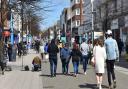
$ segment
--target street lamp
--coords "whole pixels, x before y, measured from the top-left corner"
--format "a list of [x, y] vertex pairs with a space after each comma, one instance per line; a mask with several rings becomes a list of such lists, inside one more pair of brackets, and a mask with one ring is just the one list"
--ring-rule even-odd
[[12, 9], [13, 7], [11, 0], [9, 0], [8, 7], [9, 5], [9, 10], [11, 15], [10, 18], [10, 24], [11, 34], [10, 39], [11, 37], [11, 43], [13, 46], [14, 42], [14, 37], [13, 24], [13, 14], [14, 10]]
[[92, 12], [92, 43], [94, 47], [94, 12], [95, 14], [94, 9], [94, 0], [91, 0]]
[[2, 11], [1, 13], [2, 9], [2, 1], [0, 0], [0, 9], [1, 19], [0, 23], [1, 21], [0, 26], [0, 41], [2, 38]]

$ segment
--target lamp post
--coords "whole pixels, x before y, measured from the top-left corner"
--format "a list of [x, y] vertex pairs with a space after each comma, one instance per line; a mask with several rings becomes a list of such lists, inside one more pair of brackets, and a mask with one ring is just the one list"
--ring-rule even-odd
[[94, 12], [95, 14], [94, 9], [94, 0], [91, 0], [92, 12], [92, 43], [94, 47]]
[[2, 35], [3, 31], [3, 12], [2, 14], [3, 8], [3, 0], [0, 0], [0, 4], [1, 2], [0, 7], [0, 12], [1, 18], [0, 16], [1, 20], [0, 23], [1, 21], [0, 26], [0, 33], [1, 31], [0, 36], [1, 34], [0, 41], [4, 40], [3, 39], [3, 33]]
[[9, 5], [9, 9], [11, 14], [10, 23], [11, 34], [10, 39], [11, 37], [11, 43], [13, 46], [14, 42], [14, 37], [13, 24], [13, 14], [14, 10], [12, 8], [12, 4], [11, 0], [9, 0], [9, 4], [7, 5]]
[[0, 21], [1, 19], [0, 23], [1, 21], [0, 26], [0, 41], [2, 38], [2, 0], [0, 0], [0, 13], [1, 16], [0, 19], [1, 17]]
[[[23, 9], [24, 5], [23, 1], [21, 0], [21, 14], [22, 26], [22, 47], [23, 45], [23, 34], [24, 22], [23, 13], [24, 13]], [[22, 56], [22, 71], [24, 69], [23, 66], [24, 63], [23, 58], [23, 53]]]

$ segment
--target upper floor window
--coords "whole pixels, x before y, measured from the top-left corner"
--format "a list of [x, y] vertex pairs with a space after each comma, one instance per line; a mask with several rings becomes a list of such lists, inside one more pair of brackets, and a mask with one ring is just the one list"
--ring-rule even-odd
[[76, 11], [76, 15], [80, 15], [80, 8], [77, 8]]
[[76, 0], [76, 3], [80, 3], [80, 0]]
[[76, 22], [76, 26], [80, 26], [80, 20], [77, 20]]

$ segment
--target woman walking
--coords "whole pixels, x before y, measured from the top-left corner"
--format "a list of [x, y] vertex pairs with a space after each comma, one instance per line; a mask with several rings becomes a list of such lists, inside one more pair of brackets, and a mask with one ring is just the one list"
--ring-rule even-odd
[[58, 60], [57, 55], [57, 54], [59, 51], [59, 50], [55, 42], [55, 39], [52, 39], [50, 44], [48, 46], [49, 59], [50, 65], [51, 77], [56, 77], [57, 63], [57, 58]]
[[68, 74], [68, 69], [69, 63], [70, 59], [69, 61], [70, 54], [70, 50], [67, 42], [62, 49], [61, 48], [60, 54], [62, 65], [62, 73], [64, 74]]
[[73, 44], [73, 48], [71, 54], [72, 60], [74, 71], [74, 75], [76, 78], [77, 73], [78, 75], [79, 62], [82, 55], [79, 49], [77, 44]]
[[99, 39], [97, 39], [95, 43], [95, 45], [93, 51], [93, 55], [95, 62], [95, 70], [96, 74], [97, 86], [100, 88], [98, 89], [102, 89], [102, 85], [101, 87], [102, 82], [103, 74], [105, 70], [104, 66], [105, 66], [104, 62], [105, 64], [106, 55], [106, 51], [104, 46], [103, 45], [103, 41]]

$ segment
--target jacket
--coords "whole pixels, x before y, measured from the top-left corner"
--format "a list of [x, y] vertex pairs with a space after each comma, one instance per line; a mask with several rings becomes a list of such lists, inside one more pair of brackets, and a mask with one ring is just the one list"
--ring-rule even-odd
[[79, 61], [82, 55], [83, 54], [79, 51], [81, 50], [76, 49], [72, 49], [71, 55], [72, 59], [72, 61]]
[[119, 56], [118, 46], [116, 40], [110, 37], [105, 40], [105, 45], [107, 57], [107, 60], [115, 60], [120, 57]]
[[56, 46], [58, 45], [51, 43], [53, 44], [49, 44], [48, 48], [47, 52], [48, 50], [49, 55], [49, 59], [53, 58], [57, 58], [57, 54], [59, 51], [58, 47]]
[[61, 57], [61, 59], [68, 59], [70, 57], [70, 53], [71, 53], [69, 49], [64, 47], [65, 48], [62, 48], [60, 53]]

